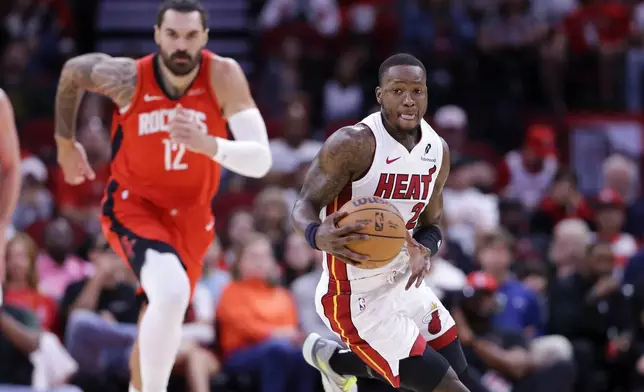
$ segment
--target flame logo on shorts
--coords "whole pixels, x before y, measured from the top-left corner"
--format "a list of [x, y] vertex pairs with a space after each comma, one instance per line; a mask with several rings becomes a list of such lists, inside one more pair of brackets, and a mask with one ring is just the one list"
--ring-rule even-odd
[[430, 314], [430, 319], [428, 323], [428, 332], [433, 335], [440, 333], [442, 329], [442, 323], [440, 317], [440, 312], [436, 303], [432, 303]]

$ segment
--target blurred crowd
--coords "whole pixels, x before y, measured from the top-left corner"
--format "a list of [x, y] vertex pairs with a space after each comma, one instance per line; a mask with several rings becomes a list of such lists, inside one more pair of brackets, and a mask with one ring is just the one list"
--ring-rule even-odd
[[[453, 162], [444, 197], [443, 247], [434, 259], [427, 282], [454, 313], [469, 363], [491, 392], [522, 391], [644, 392], [644, 233], [644, 196], [641, 192], [639, 157], [614, 151], [602, 162], [598, 192], [581, 192], [569, 161], [558, 120], [575, 111], [640, 113], [642, 106], [644, 59], [644, 2], [609, 0], [248, 0], [252, 33], [254, 72], [248, 77], [269, 129], [274, 167], [263, 180], [251, 180], [225, 172], [221, 192], [213, 203], [218, 235], [204, 261], [204, 274], [188, 311], [173, 389], [193, 391], [319, 392], [319, 375], [304, 362], [299, 348], [310, 331], [337, 340], [315, 313], [314, 290], [321, 272], [321, 256], [290, 228], [289, 215], [307, 170], [327, 135], [377, 109], [374, 94], [380, 61], [398, 50], [417, 55], [427, 67], [430, 105], [426, 119], [449, 143]], [[97, 175], [95, 180], [74, 188], [66, 183], [55, 163], [52, 116], [56, 83], [61, 66], [87, 39], [88, 1], [46, 0], [13, 0], [0, 3], [0, 85], [13, 101], [21, 140], [23, 185], [7, 248], [6, 311], [0, 315], [0, 392], [15, 386], [31, 386], [36, 390], [118, 391], [127, 388], [129, 356], [135, 336], [139, 305], [135, 298], [136, 279], [107, 245], [98, 222], [103, 188], [109, 175], [111, 103], [87, 94], [79, 112], [78, 136]], [[360, 380], [358, 390], [389, 391], [387, 385]], [[538, 115], [553, 116], [555, 122], [529, 122]], [[560, 380], [556, 391], [542, 381]]]

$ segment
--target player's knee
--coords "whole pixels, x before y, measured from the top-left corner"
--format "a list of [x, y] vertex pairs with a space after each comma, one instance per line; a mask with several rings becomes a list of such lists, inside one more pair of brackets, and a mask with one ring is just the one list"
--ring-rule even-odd
[[188, 306], [190, 295], [190, 283], [186, 272], [178, 257], [172, 253], [161, 253], [151, 249], [147, 249], [145, 261], [141, 271], [141, 283], [150, 303], [155, 302], [164, 307], [169, 313], [175, 309], [182, 314]]
[[415, 392], [427, 392], [432, 391], [442, 385], [448, 385], [452, 375], [446, 376], [451, 372], [456, 380], [458, 380], [456, 375], [445, 358], [432, 349], [427, 347], [422, 356], [417, 356], [404, 359], [400, 361], [399, 368], [401, 386]]

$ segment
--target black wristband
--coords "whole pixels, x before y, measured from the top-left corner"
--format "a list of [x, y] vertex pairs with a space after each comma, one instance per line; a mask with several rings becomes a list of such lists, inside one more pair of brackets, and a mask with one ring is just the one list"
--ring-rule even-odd
[[309, 245], [314, 249], [319, 250], [319, 248], [317, 248], [315, 239], [317, 231], [320, 225], [320, 223], [311, 223], [306, 229], [305, 233], [305, 237]]
[[438, 251], [442, 243], [442, 234], [440, 228], [436, 225], [427, 226], [421, 227], [413, 234], [413, 237], [416, 241], [430, 250], [430, 254], [431, 256], [435, 255]]

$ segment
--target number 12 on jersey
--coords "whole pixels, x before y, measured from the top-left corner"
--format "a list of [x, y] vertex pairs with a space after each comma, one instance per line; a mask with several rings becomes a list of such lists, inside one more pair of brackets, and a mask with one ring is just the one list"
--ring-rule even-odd
[[174, 143], [169, 139], [163, 139], [164, 149], [164, 166], [166, 171], [180, 171], [189, 169], [187, 163], [182, 161], [184, 155], [186, 151], [185, 145], [181, 144]]

